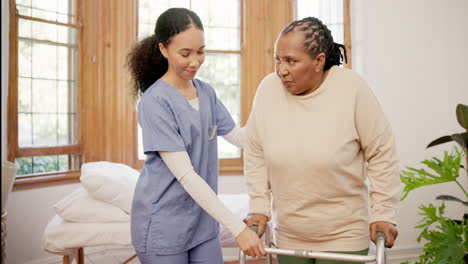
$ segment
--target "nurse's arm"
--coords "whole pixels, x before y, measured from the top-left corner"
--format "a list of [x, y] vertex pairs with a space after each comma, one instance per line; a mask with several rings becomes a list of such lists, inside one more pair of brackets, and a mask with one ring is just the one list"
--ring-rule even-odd
[[234, 214], [228, 209], [225, 206], [211, 188], [194, 170], [187, 152], [183, 151], [181, 152], [159, 152], [159, 154], [170, 170], [187, 192], [202, 208], [231, 232], [234, 237], [238, 236], [246, 226], [240, 218]]
[[241, 249], [248, 255], [254, 257], [260, 257], [266, 254], [262, 241], [258, 238], [257, 234], [247, 227], [245, 223], [237, 216], [232, 213], [221, 201], [215, 193], [210, 187], [194, 170], [187, 152], [159, 152], [162, 159], [190, 196], [210, 215], [228, 229], [235, 238]]
[[246, 132], [245, 127], [240, 128], [240, 127], [236, 125], [229, 133], [223, 136], [224, 139], [230, 143], [238, 147], [238, 148], [242, 148], [244, 147], [246, 138], [245, 135]]

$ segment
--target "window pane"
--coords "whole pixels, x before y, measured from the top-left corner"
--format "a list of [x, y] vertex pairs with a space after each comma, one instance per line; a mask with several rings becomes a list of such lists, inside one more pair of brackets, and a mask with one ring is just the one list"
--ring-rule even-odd
[[57, 77], [58, 66], [57, 63], [57, 46], [53, 45], [37, 43], [33, 43], [32, 60], [32, 77], [37, 78], [56, 79]]
[[30, 113], [19, 113], [18, 116], [18, 143], [20, 147], [31, 147], [32, 145], [32, 114]]
[[[215, 90], [218, 97], [229, 110], [234, 120], [239, 124], [241, 112], [240, 105], [240, 54], [218, 53], [208, 53], [204, 64], [200, 69], [200, 71], [197, 77], [209, 83]], [[240, 150], [236, 147], [219, 137], [219, 144], [218, 149], [220, 158], [240, 158]]]
[[78, 110], [78, 106], [77, 102], [78, 101], [73, 98], [77, 98], [77, 88], [76, 81], [75, 81], [69, 80], [71, 81], [58, 81], [58, 86], [57, 107], [58, 105], [57, 112], [60, 113], [70, 113], [77, 114]]
[[58, 140], [58, 145], [70, 145], [77, 144], [78, 142], [78, 135], [77, 131], [78, 131], [77, 123], [78, 125], [77, 114], [73, 113], [68, 113], [70, 114], [57, 114], [58, 122], [57, 134]]
[[71, 0], [16, 0], [16, 7], [20, 15], [30, 16], [43, 19], [65, 23], [75, 23], [75, 1]]
[[192, 0], [192, 5], [193, 9], [200, 17], [204, 27], [205, 33], [206, 48], [213, 50], [240, 50], [240, 1], [224, 0]]
[[22, 78], [20, 77], [18, 81], [18, 85], [19, 89], [18, 94], [18, 113], [28, 113], [32, 112], [32, 94], [31, 79], [29, 78]]
[[20, 40], [18, 44], [18, 73], [20, 77], [31, 77], [32, 67], [32, 43], [29, 41], [24, 41]]
[[334, 41], [338, 43], [343, 44], [344, 35], [343, 24], [343, 0], [297, 0], [296, 13], [296, 19], [301, 19], [309, 16], [316, 17], [322, 21], [331, 30]]
[[33, 84], [32, 91], [32, 111], [36, 113], [53, 113], [57, 111], [57, 83], [56, 81], [40, 79], [33, 79], [32, 84]]
[[138, 36], [140, 40], [152, 34], [154, 34], [154, 30], [157, 18], [165, 11], [169, 8], [176, 7], [190, 8], [190, 0], [160, 0], [156, 1], [152, 0], [139, 0], [139, 13], [138, 20], [139, 18], [138, 27]]
[[28, 40], [32, 39], [44, 41], [48, 41], [56, 43], [70, 46], [71, 45], [75, 45], [77, 40], [76, 37], [76, 30], [75, 28], [36, 21], [29, 20], [20, 18], [18, 26], [19, 26], [18, 33], [19, 38]]
[[81, 161], [79, 155], [55, 155], [53, 156], [48, 156], [28, 157], [16, 158], [16, 163], [19, 169], [17, 174], [19, 178], [26, 175], [41, 173], [61, 172], [73, 170], [79, 170], [80, 165]]
[[[63, 145], [78, 144], [78, 104], [77, 71], [77, 30], [74, 28], [23, 19], [19, 19], [19, 51], [18, 62], [19, 66], [18, 93], [18, 125], [19, 147], [51, 147]], [[44, 1], [44, 8], [51, 8], [50, 2]], [[23, 1], [23, 4], [35, 5], [39, 3]]]
[[32, 127], [33, 125], [32, 134], [32, 143], [33, 147], [52, 147], [58, 145], [58, 128], [57, 123], [58, 119], [56, 114], [40, 113], [32, 113]]

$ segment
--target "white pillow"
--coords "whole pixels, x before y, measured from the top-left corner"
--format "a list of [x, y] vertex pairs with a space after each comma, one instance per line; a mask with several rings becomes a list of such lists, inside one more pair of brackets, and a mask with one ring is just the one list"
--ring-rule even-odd
[[115, 205], [125, 211], [126, 213], [130, 213], [134, 190], [140, 173], [136, 170], [124, 164], [101, 161], [97, 162], [84, 163], [81, 168], [81, 175], [80, 179], [83, 186], [93, 198]]
[[56, 203], [53, 207], [57, 215], [67, 221], [87, 223], [92, 222], [126, 222], [130, 221], [129, 215], [119, 208], [113, 205], [97, 200], [90, 196], [86, 190], [82, 187], [80, 187]]

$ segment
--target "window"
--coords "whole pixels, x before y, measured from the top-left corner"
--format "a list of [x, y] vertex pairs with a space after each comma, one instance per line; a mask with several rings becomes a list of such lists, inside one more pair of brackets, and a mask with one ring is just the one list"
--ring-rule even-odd
[[19, 0], [10, 2], [16, 12], [11, 14], [11, 26], [16, 36], [10, 39], [11, 44], [10, 53], [10, 99], [9, 118], [10, 122], [9, 145], [9, 159], [14, 160], [19, 167], [17, 178], [33, 178], [37, 176], [41, 176], [73, 171], [79, 169], [81, 148], [80, 143], [78, 96], [79, 85], [78, 70], [78, 46], [79, 26], [77, 22], [77, 3], [73, 0], [43, 0], [39, 1], [29, 0]]
[[347, 65], [349, 68], [351, 64], [351, 53], [349, 11], [349, 0], [296, 0], [296, 19], [301, 19], [308, 16], [316, 17], [324, 23], [332, 33], [333, 38], [336, 43], [344, 44], [346, 48], [348, 60]]
[[[241, 118], [241, 53], [240, 24], [241, 18], [240, 5], [240, 1], [226, 0], [197, 0], [165, 1], [139, 0], [139, 20], [138, 25], [139, 29], [138, 33], [139, 39], [146, 37], [154, 33], [154, 28], [157, 17], [168, 8], [173, 7], [183, 7], [191, 9], [199, 15], [202, 21], [205, 32], [205, 41], [207, 54], [205, 61], [198, 74], [197, 77], [207, 82], [212, 85], [221, 101], [226, 105], [237, 124], [240, 124]], [[218, 143], [219, 157], [222, 159], [237, 159], [240, 165], [241, 154], [240, 150], [236, 147], [227, 142], [222, 138], [218, 138]], [[144, 159], [141, 137], [141, 131], [139, 131], [139, 158]]]

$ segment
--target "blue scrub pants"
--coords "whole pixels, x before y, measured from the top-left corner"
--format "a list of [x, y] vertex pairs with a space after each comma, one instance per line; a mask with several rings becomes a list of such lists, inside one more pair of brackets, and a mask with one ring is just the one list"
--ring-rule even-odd
[[171, 255], [159, 255], [155, 254], [151, 255], [147, 255], [144, 253], [137, 253], [139, 259], [142, 264], [218, 264], [223, 263], [223, 259], [220, 240], [217, 236], [185, 252], [179, 254]]

